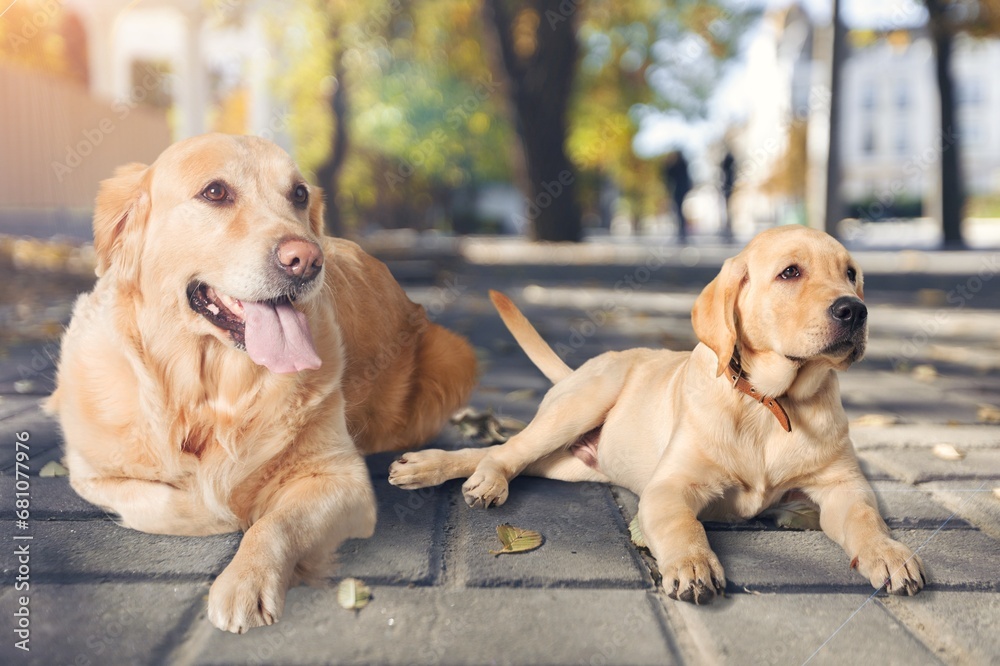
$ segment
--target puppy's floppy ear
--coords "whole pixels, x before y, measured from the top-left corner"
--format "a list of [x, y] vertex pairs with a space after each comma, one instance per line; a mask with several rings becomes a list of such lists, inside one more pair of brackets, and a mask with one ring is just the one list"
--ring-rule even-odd
[[137, 163], [132, 163], [119, 168], [112, 178], [102, 181], [96, 200], [93, 224], [95, 252], [97, 256], [96, 276], [100, 277], [112, 269], [124, 281], [134, 280], [138, 275], [142, 237], [152, 202], [147, 187], [148, 166]]
[[747, 277], [747, 267], [743, 258], [738, 256], [725, 261], [718, 276], [707, 285], [696, 301], [692, 311], [692, 321], [695, 332], [699, 340], [715, 352], [718, 359], [717, 377], [724, 372], [732, 356], [737, 339], [735, 312], [737, 296]]
[[317, 186], [310, 186], [309, 222], [311, 230], [316, 236], [323, 237], [325, 234], [325, 215], [324, 190]]

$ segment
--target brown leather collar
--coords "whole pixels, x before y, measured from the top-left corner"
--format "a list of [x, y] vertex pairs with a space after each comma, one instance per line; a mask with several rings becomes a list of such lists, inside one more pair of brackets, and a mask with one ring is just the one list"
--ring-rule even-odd
[[750, 382], [743, 371], [738, 355], [734, 354], [730, 359], [728, 376], [733, 383], [733, 387], [740, 392], [753, 398], [768, 408], [778, 421], [782, 428], [787, 432], [791, 432], [791, 427], [788, 415], [775, 398], [770, 398], [761, 394]]

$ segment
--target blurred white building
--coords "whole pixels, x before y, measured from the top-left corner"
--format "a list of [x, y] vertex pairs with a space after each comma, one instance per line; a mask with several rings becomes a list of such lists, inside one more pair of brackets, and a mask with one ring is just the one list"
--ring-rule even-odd
[[210, 3], [202, 0], [65, 0], [65, 10], [78, 16], [85, 28], [90, 91], [95, 97], [111, 100], [130, 100], [140, 96], [161, 95], [168, 108], [175, 140], [203, 133], [211, 128], [211, 115], [223, 96], [237, 85], [244, 86], [248, 106], [245, 132], [267, 136], [289, 149], [285, 108], [273, 95], [271, 82], [276, 64], [281, 60], [269, 39], [266, 14], [261, 3], [230, 0]]
[[[964, 183], [969, 194], [1000, 193], [1000, 44], [1000, 40], [957, 39], [953, 60], [959, 136], [940, 138], [937, 84], [934, 75], [933, 45], [924, 28], [913, 26], [880, 31], [870, 26], [848, 26], [848, 51], [843, 71], [840, 103], [843, 198], [851, 213], [869, 218], [934, 213], [939, 205], [940, 152], [956, 142], [961, 148]], [[816, 225], [822, 214], [829, 117], [829, 26], [815, 27], [805, 12], [795, 6], [766, 16], [763, 28], [749, 48], [747, 74], [753, 94], [747, 123], [734, 140], [740, 165], [740, 215], [756, 225], [807, 220]], [[806, 149], [806, 199], [774, 191], [768, 184], [786, 156], [794, 123], [803, 123], [807, 134]]]

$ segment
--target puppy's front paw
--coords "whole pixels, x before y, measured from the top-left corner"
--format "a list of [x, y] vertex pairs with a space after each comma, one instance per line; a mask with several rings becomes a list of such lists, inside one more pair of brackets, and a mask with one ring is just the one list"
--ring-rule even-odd
[[493, 470], [485, 470], [477, 469], [475, 473], [464, 483], [462, 487], [464, 498], [469, 506], [475, 508], [481, 507], [500, 506], [506, 501], [509, 492], [507, 478]]
[[664, 562], [657, 561], [662, 577], [662, 584], [669, 597], [676, 600], [691, 602], [698, 605], [710, 603], [717, 596], [723, 596], [726, 585], [724, 571], [714, 552], [707, 548], [692, 550], [681, 556]]
[[410, 490], [439, 485], [447, 480], [444, 470], [447, 463], [448, 452], [437, 449], [429, 449], [421, 451], [405, 453], [390, 465], [388, 479], [391, 485]]
[[215, 581], [210, 589], [208, 603], [208, 618], [218, 628], [225, 631], [241, 634], [254, 627], [270, 625], [276, 622], [282, 613], [286, 590], [286, 585], [277, 572], [263, 569], [240, 567], [234, 562], [229, 565]]
[[865, 548], [852, 560], [851, 565], [867, 578], [876, 589], [883, 587], [891, 594], [912, 596], [918, 593], [927, 583], [921, 559], [906, 546], [892, 539], [886, 539], [876, 545]]

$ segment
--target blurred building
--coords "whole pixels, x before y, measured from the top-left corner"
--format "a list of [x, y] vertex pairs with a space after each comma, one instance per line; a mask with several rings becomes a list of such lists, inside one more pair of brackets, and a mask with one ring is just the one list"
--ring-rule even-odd
[[[848, 26], [848, 51], [842, 74], [841, 119], [842, 190], [846, 216], [874, 219], [931, 215], [939, 206], [940, 152], [957, 142], [961, 146], [966, 191], [974, 195], [1000, 192], [1000, 79], [1000, 40], [958, 38], [953, 60], [959, 136], [940, 137], [937, 87], [934, 72], [933, 45], [924, 27], [913, 25], [881, 29], [877, 26]], [[740, 214], [759, 225], [792, 221], [804, 222], [822, 212], [829, 120], [829, 26], [816, 27], [801, 9], [796, 6], [766, 15], [763, 29], [749, 48], [747, 69], [754, 91], [748, 122], [736, 139], [740, 169]]]
[[275, 48], [270, 45], [262, 3], [191, 0], [69, 0], [33, 7], [29, 22], [15, 28], [12, 38], [28, 43], [59, 23], [73, 75], [70, 79], [0, 63], [0, 92], [3, 96], [0, 151], [5, 156], [0, 171], [0, 232], [42, 235], [60, 234], [85, 238], [90, 235], [90, 212], [100, 181], [110, 176], [116, 167], [132, 161], [150, 162], [174, 140], [214, 130], [264, 135], [289, 149], [288, 114], [271, 90]]

